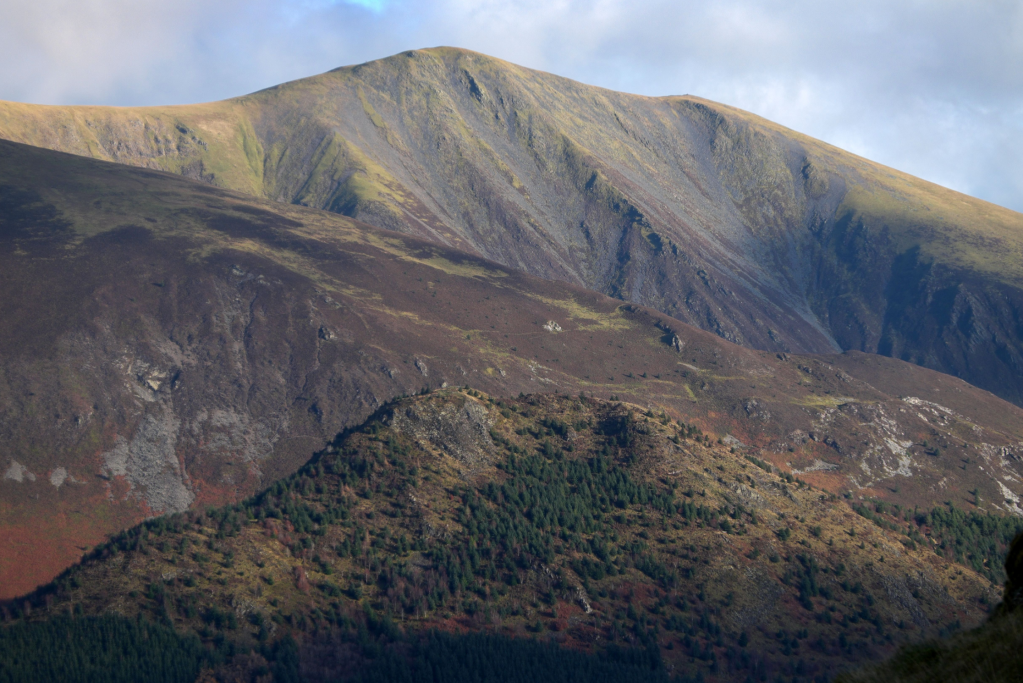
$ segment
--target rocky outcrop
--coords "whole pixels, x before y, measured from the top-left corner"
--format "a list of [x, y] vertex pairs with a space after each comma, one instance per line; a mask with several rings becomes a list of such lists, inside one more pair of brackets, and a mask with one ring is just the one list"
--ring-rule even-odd
[[187, 485], [187, 475], [183, 472], [177, 457], [176, 444], [180, 423], [170, 411], [158, 417], [148, 413], [138, 426], [130, 442], [120, 436], [116, 436], [114, 448], [101, 455], [104, 465], [103, 473], [109, 478], [124, 477], [129, 484], [129, 492], [144, 501], [149, 509], [158, 514], [162, 513], [181, 512], [188, 509], [195, 497]]
[[494, 451], [494, 444], [489, 432], [492, 421], [486, 408], [480, 403], [468, 398], [453, 401], [417, 403], [404, 406], [392, 414], [391, 423], [398, 432], [410, 436], [426, 448], [438, 450], [457, 460], [466, 476], [491, 464]]

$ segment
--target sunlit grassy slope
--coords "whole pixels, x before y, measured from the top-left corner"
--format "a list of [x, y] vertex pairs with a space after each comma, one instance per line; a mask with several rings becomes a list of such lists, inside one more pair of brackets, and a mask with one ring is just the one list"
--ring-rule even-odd
[[1023, 269], [1018, 265], [1023, 252], [1023, 215], [1011, 210], [943, 187], [855, 155], [736, 108], [688, 97], [681, 100], [699, 101], [723, 116], [747, 123], [762, 133], [786, 138], [806, 150], [811, 166], [803, 173], [808, 185], [813, 186], [826, 176], [837, 176], [847, 183], [846, 193], [837, 209], [839, 216], [854, 215], [868, 221], [884, 224], [900, 252], [917, 246], [932, 261], [948, 266], [965, 268], [1017, 286], [1023, 283]]
[[463, 50], [442, 48], [410, 52], [308, 78], [228, 101], [194, 106], [142, 108], [48, 107], [0, 103], [0, 135], [16, 141], [177, 173], [257, 196], [339, 212], [379, 226], [411, 233], [549, 278], [564, 280], [647, 305], [745, 346], [778, 351], [829, 352], [840, 348], [879, 352], [954, 374], [1017, 402], [1023, 400], [1023, 358], [1018, 320], [1021, 309], [1023, 220], [1020, 215], [876, 164], [736, 109], [693, 97], [648, 98], [603, 90]]

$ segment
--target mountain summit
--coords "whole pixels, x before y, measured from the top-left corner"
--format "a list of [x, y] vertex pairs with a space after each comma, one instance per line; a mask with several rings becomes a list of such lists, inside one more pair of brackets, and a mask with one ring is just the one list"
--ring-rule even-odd
[[778, 352], [823, 353], [856, 350], [885, 354], [952, 374], [1019, 404], [1023, 399], [1023, 271], [1023, 216], [889, 169], [736, 109], [689, 96], [653, 98], [612, 92], [456, 48], [414, 51], [304, 79], [227, 101], [193, 106], [139, 108], [53, 107], [0, 103], [0, 136], [28, 144], [172, 172], [259, 197], [320, 208], [473, 253], [548, 279], [566, 281], [656, 309], [744, 346]]

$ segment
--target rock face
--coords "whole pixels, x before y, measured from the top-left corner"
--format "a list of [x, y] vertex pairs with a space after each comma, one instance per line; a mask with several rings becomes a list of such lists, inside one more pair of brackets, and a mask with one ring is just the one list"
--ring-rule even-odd
[[436, 449], [454, 459], [467, 475], [491, 464], [494, 446], [489, 430], [492, 421], [486, 409], [478, 403], [464, 400], [451, 402], [428, 402], [407, 404], [392, 414], [391, 423], [395, 430], [414, 439], [424, 448]]
[[110, 478], [124, 477], [129, 486], [129, 491], [142, 500], [152, 510], [157, 513], [181, 512], [188, 509], [195, 497], [186, 484], [186, 479], [177, 458], [176, 443], [180, 423], [170, 410], [158, 417], [147, 413], [137, 428], [130, 443], [119, 434], [115, 439], [114, 448], [101, 455], [104, 463], [103, 473]]
[[465, 51], [442, 48], [412, 52], [286, 84], [231, 101], [188, 107], [132, 109], [45, 107], [0, 103], [0, 135], [12, 140], [162, 170], [263, 197], [320, 208], [474, 253], [542, 277], [575, 283], [624, 300], [644, 304], [738, 344], [771, 351], [824, 353], [847, 349], [881, 353], [953, 374], [1017, 403], [1023, 402], [1022, 273], [1016, 255], [1023, 246], [1023, 217], [866, 161], [743, 112], [693, 97], [645, 98], [594, 88]]

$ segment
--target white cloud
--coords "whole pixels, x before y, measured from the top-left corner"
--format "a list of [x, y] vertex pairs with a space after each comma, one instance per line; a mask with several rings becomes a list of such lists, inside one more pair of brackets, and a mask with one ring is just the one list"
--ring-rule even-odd
[[456, 45], [606, 87], [652, 95], [691, 93], [732, 104], [895, 167], [1023, 211], [1023, 68], [1023, 5], [1015, 1], [922, 0], [841, 2], [834, 0], [719, 0], [715, 2], [688, 0], [266, 0], [79, 0], [37, 0], [0, 5], [0, 98], [51, 103], [158, 104], [225, 98], [350, 63], [357, 63], [418, 47]]

